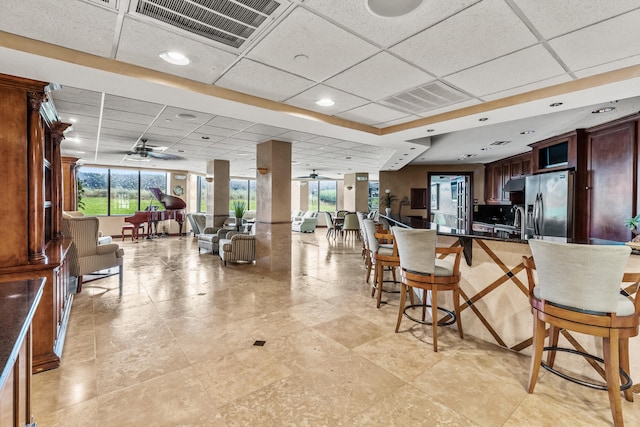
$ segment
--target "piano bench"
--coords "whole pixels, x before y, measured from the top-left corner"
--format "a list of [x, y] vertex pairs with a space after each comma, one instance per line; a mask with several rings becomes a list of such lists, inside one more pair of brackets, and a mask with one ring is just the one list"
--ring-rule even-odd
[[[136, 234], [135, 232], [135, 228], [134, 224], [123, 224], [122, 227], [121, 231], [122, 235], [122, 241], [126, 240], [125, 239], [125, 231], [129, 231], [131, 238], [132, 242], [134, 239], [134, 237], [138, 238], [137, 232]], [[143, 235], [144, 233], [144, 225], [140, 224], [138, 228], [142, 230]], [[139, 229], [138, 232], [139, 234]]]

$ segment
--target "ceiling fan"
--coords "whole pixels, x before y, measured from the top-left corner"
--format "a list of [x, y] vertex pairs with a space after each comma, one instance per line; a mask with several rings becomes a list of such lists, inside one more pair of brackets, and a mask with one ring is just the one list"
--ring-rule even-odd
[[328, 179], [330, 178], [323, 176], [319, 176], [321, 175], [317, 174], [315, 169], [313, 169], [311, 174], [303, 176], [296, 177], [296, 179], [304, 179], [313, 180], [324, 179]]
[[141, 139], [142, 145], [137, 145], [130, 151], [126, 152], [127, 155], [132, 156], [137, 156], [143, 158], [152, 157], [150, 158], [165, 160], [178, 160], [182, 159], [182, 157], [172, 154], [161, 152], [157, 152], [153, 150], [159, 147], [155, 146], [147, 145], [147, 139]]

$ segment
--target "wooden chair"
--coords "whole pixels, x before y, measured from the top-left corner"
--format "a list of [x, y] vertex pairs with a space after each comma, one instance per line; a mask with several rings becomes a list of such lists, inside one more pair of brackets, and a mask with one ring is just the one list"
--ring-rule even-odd
[[[620, 395], [621, 389], [628, 401], [633, 401], [629, 371], [629, 338], [638, 335], [640, 320], [640, 298], [636, 297], [635, 302], [620, 293], [620, 283], [625, 282], [635, 282], [636, 292], [640, 278], [640, 274], [623, 273], [631, 249], [625, 246], [611, 246], [566, 244], [536, 240], [529, 241], [534, 259], [524, 257], [524, 264], [527, 271], [530, 301], [534, 318], [533, 345], [527, 392], [533, 393], [541, 366], [553, 373], [571, 381], [589, 387], [608, 391], [614, 426], [624, 426]], [[587, 382], [573, 378], [553, 368], [556, 351], [566, 351], [579, 354], [590, 360], [596, 360], [604, 364], [604, 377], [606, 385]], [[603, 359], [579, 351], [557, 347], [560, 329], [601, 337], [603, 341]], [[545, 347], [546, 324], [550, 324], [549, 337], [549, 346]], [[542, 363], [542, 352], [549, 351], [546, 363]], [[537, 273], [537, 284], [533, 271]]]
[[397, 282], [395, 269], [400, 266], [397, 248], [394, 243], [394, 238], [392, 234], [388, 234], [376, 233], [376, 227], [372, 220], [366, 219], [364, 221], [366, 236], [368, 240], [369, 256], [369, 262], [367, 268], [367, 283], [370, 276], [372, 265], [374, 269], [374, 280], [372, 285], [371, 296], [374, 297], [377, 290], [377, 309], [381, 304], [381, 296], [383, 291], [384, 271], [385, 267], [391, 269], [393, 277], [393, 283]]
[[[460, 338], [463, 338], [463, 331], [461, 321], [459, 300], [460, 296], [459, 287], [461, 276], [459, 268], [463, 249], [460, 247], [452, 248], [436, 247], [436, 230], [408, 229], [393, 226], [393, 231], [399, 254], [402, 280], [398, 318], [395, 332], [397, 333], [404, 315], [420, 323], [432, 325], [433, 335], [433, 350], [437, 353], [437, 327], [451, 324], [456, 321]], [[413, 287], [423, 290], [424, 299], [422, 305], [422, 321], [405, 314], [405, 306], [407, 289], [413, 296]], [[440, 291], [453, 291], [454, 313], [438, 306], [438, 295]], [[453, 320], [444, 322], [438, 320], [438, 309], [446, 312]], [[436, 258], [438, 254], [445, 257], [451, 255], [455, 257], [452, 263]], [[431, 306], [431, 322], [425, 321], [425, 310]], [[431, 291], [431, 305], [427, 304], [426, 291]], [[412, 302], [410, 307], [415, 307]]]

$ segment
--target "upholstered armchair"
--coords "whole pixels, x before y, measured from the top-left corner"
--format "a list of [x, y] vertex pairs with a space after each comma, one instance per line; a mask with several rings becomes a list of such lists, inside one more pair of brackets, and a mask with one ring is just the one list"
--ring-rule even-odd
[[[198, 244], [199, 252], [204, 249], [205, 252], [218, 253], [219, 251], [219, 244], [220, 240], [225, 238], [227, 234], [233, 230], [217, 227], [215, 233], [200, 234], [198, 237]], [[210, 227], [207, 227], [207, 230], [213, 231], [214, 229]]]
[[189, 221], [195, 237], [201, 234], [215, 234], [219, 228], [206, 226], [207, 218], [206, 214], [200, 213], [188, 213], [187, 217]]
[[300, 232], [314, 232], [317, 224], [317, 219], [318, 211], [307, 211], [301, 219], [292, 222], [292, 230]]
[[81, 292], [82, 280], [82, 275], [114, 267], [119, 267], [119, 294], [122, 295], [123, 285], [123, 259], [124, 251], [120, 248], [118, 244], [106, 244], [100, 245], [98, 241], [98, 236], [99, 220], [95, 217], [76, 217], [74, 218], [63, 218], [63, 235], [73, 241], [68, 255], [70, 275], [78, 277], [78, 284], [77, 291]]
[[256, 255], [255, 251], [256, 243], [254, 234], [248, 234], [241, 232], [233, 231], [229, 231], [224, 239], [219, 239], [219, 247], [220, 245], [219, 255], [223, 262], [224, 266], [226, 266], [227, 261], [236, 262], [243, 261], [252, 263], [251, 262], [255, 261]]

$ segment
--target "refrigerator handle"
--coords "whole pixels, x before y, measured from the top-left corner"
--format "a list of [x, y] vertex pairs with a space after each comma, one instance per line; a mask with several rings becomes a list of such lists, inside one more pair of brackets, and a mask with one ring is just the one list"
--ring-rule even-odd
[[538, 200], [538, 195], [536, 192], [535, 202], [534, 200], [533, 208], [532, 223], [533, 227], [533, 231], [534, 237], [539, 235], [538, 234], [537, 220]]
[[544, 205], [543, 196], [541, 192], [539, 195], [538, 222], [539, 234], [543, 235], [542, 234], [542, 232], [544, 224]]

